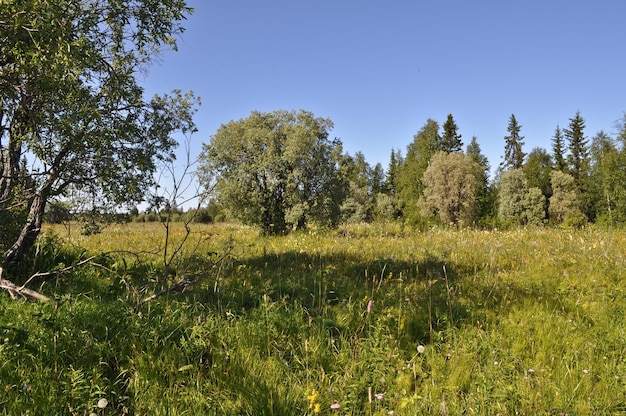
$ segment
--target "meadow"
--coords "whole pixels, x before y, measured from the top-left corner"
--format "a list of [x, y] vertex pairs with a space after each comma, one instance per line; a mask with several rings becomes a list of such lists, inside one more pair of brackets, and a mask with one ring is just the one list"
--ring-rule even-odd
[[[12, 298], [4, 291], [0, 297], [0, 414], [113, 415], [604, 415], [626, 414], [626, 231], [590, 227], [585, 229], [537, 228], [496, 231], [435, 229], [420, 232], [395, 223], [345, 226], [335, 230], [313, 230], [266, 238], [253, 228], [226, 224], [194, 225], [182, 251], [173, 251], [184, 234], [182, 225], [174, 223], [165, 247], [163, 226], [157, 222], [110, 225], [101, 234], [82, 236], [76, 228], [50, 227], [40, 242], [38, 256], [20, 268], [54, 273], [33, 279], [28, 285], [55, 299], [48, 303]], [[193, 276], [193, 286], [141, 303], [161, 283], [166, 264], [170, 284], [183, 276]], [[63, 269], [93, 256], [93, 260], [73, 270]]]

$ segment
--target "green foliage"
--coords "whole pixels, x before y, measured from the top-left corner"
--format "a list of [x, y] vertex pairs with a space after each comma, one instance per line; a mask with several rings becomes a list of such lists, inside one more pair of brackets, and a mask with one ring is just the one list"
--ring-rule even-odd
[[396, 172], [396, 179], [397, 197], [398, 203], [405, 217], [419, 219], [420, 215], [420, 210], [418, 205], [418, 201], [423, 194], [423, 185], [421, 180], [431, 158], [439, 149], [439, 125], [435, 120], [429, 119], [414, 137], [413, 141], [407, 148], [407, 152], [406, 156]]
[[587, 187], [588, 192], [593, 192], [594, 213], [609, 223], [622, 223], [626, 218], [626, 185], [626, 159], [624, 150], [622, 145], [602, 131], [593, 138], [590, 150], [591, 164], [590, 182], [596, 185]]
[[356, 183], [352, 182], [350, 184], [350, 190], [341, 207], [342, 223], [351, 223], [368, 222], [372, 220], [373, 212], [373, 197], [369, 195], [366, 187], [359, 187]]
[[458, 127], [455, 122], [453, 118], [452, 114], [448, 114], [446, 122], [443, 125], [443, 133], [439, 141], [440, 145], [440, 150], [447, 153], [457, 152], [462, 151], [463, 144], [461, 140], [461, 136], [458, 132]]
[[424, 216], [428, 217], [436, 214], [444, 223], [472, 225], [476, 218], [476, 198], [480, 188], [483, 171], [480, 165], [471, 157], [459, 152], [450, 153], [438, 152], [432, 158], [428, 167], [423, 176], [422, 181], [424, 187], [423, 198], [419, 201]]
[[568, 128], [564, 130], [564, 135], [568, 142], [569, 155], [568, 156], [569, 172], [574, 179], [574, 181], [579, 192], [583, 191], [585, 179], [589, 172], [588, 142], [584, 134], [585, 122], [578, 110], [574, 118], [570, 118], [570, 123]]
[[578, 209], [571, 209], [565, 214], [563, 222], [563, 226], [567, 227], [580, 228], [587, 224], [587, 216]]
[[522, 224], [525, 217], [525, 205], [528, 192], [528, 185], [522, 169], [511, 169], [502, 173], [498, 185], [498, 215], [503, 221], [515, 224]]
[[549, 212], [551, 220], [556, 223], [562, 223], [564, 220], [568, 212], [576, 211], [580, 212], [580, 204], [574, 178], [570, 175], [559, 171], [553, 171], [551, 175], [551, 183], [553, 194], [550, 199]]
[[[72, 190], [88, 193], [96, 200], [117, 204], [140, 201], [149, 185], [153, 184], [157, 160], [167, 159], [177, 143], [172, 137], [173, 132], [189, 133], [195, 129], [192, 120], [194, 97], [176, 92], [171, 96], [157, 96], [146, 103], [135, 75], [150, 64], [153, 57], [164, 47], [175, 47], [175, 38], [182, 30], [180, 23], [191, 11], [182, 0], [139, 0], [121, 6], [118, 1], [31, 0], [27, 1], [4, 1], [0, 10], [0, 25], [2, 32], [0, 86], [0, 144], [2, 174], [0, 178], [0, 212], [26, 209], [28, 213], [17, 238], [8, 241], [10, 234], [0, 234], [2, 247], [12, 247], [4, 253], [4, 262], [19, 260], [36, 240], [48, 200], [58, 196], [65, 197]], [[29, 162], [19, 165], [24, 154]]]
[[553, 166], [552, 158], [545, 149], [537, 147], [531, 150], [527, 157], [526, 162], [522, 168], [529, 188], [537, 188], [541, 191], [545, 198], [549, 199], [552, 193], [551, 188], [551, 181], [550, 177]]
[[220, 202], [227, 208], [232, 215], [247, 224], [259, 225], [267, 234], [280, 234], [292, 228], [304, 228], [310, 220], [334, 226], [339, 220], [339, 209], [346, 190], [345, 182], [338, 172], [341, 153], [341, 142], [328, 140], [329, 131], [333, 126], [330, 119], [316, 118], [312, 113], [304, 111], [295, 112], [277, 111], [272, 113], [253, 112], [248, 118], [223, 124], [211, 139], [210, 144], [204, 146], [201, 170], [201, 182], [208, 183], [215, 180]]
[[547, 216], [546, 209], [546, 198], [542, 191], [536, 187], [531, 187], [527, 192], [524, 203], [524, 224], [535, 225], [542, 225]]
[[476, 217], [479, 219], [483, 219], [493, 214], [495, 209], [495, 202], [493, 196], [494, 192], [493, 188], [490, 184], [490, 165], [486, 156], [482, 154], [482, 151], [476, 137], [474, 135], [471, 140], [466, 149], [466, 155], [468, 156], [481, 167], [482, 172], [476, 197], [476, 205], [477, 213]]
[[560, 171], [566, 174], [568, 169], [567, 162], [565, 155], [564, 142], [564, 138], [561, 129], [557, 124], [554, 135], [552, 139], [552, 149], [553, 153], [554, 165], [555, 169]]
[[519, 169], [523, 167], [524, 161], [526, 155], [523, 151], [524, 137], [520, 135], [521, 127], [518, 123], [513, 113], [509, 119], [509, 123], [507, 129], [509, 135], [505, 136], [505, 149], [504, 159], [501, 165], [501, 169]]
[[384, 187], [385, 193], [395, 196], [397, 193], [397, 174], [400, 167], [403, 163], [402, 158], [400, 151], [396, 151], [395, 149], [392, 149], [389, 164], [386, 173], [386, 177]]

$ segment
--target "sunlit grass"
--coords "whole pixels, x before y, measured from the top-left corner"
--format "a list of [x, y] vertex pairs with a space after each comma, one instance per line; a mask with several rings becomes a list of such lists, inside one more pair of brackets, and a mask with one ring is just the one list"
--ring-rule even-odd
[[[312, 230], [279, 237], [261, 237], [257, 230], [235, 225], [194, 225], [183, 256], [202, 256], [221, 250], [231, 238], [234, 246], [230, 260], [183, 294], [166, 295], [135, 310], [119, 277], [129, 273], [137, 286], [160, 272], [164, 242], [162, 223], [113, 225], [96, 236], [82, 237], [77, 229], [55, 228], [65, 244], [84, 247], [88, 253], [105, 252], [114, 276], [100, 268], [82, 270], [41, 287], [59, 300], [47, 306], [10, 300], [7, 294], [0, 295], [5, 313], [0, 317], [0, 379], [5, 385], [0, 407], [7, 414], [82, 414], [96, 411], [100, 414], [291, 414], [384, 415], [389, 414], [566, 415], [617, 414], [626, 411], [626, 288], [625, 277], [626, 231], [590, 228], [579, 230], [541, 228], [509, 231], [437, 230], [418, 232], [398, 224], [355, 225], [335, 230]], [[184, 236], [184, 229], [176, 223], [171, 233], [173, 245]], [[96, 407], [102, 397], [109, 401], [105, 410]], [[130, 266], [137, 259], [150, 267]], [[182, 274], [185, 260], [175, 264]]]

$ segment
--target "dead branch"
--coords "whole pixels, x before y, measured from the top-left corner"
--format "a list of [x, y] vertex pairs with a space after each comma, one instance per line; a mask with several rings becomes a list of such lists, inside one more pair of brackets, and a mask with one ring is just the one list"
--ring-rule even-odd
[[22, 286], [18, 286], [6, 279], [2, 278], [3, 270], [0, 266], [0, 289], [4, 289], [8, 291], [12, 298], [16, 299], [16, 295], [19, 295], [25, 298], [28, 296], [36, 299], [40, 301], [47, 302], [51, 299], [40, 293]]

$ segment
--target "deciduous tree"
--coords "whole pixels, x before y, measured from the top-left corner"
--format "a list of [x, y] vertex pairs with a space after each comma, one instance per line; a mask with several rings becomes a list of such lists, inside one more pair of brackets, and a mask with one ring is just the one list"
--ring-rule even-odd
[[200, 181], [216, 180], [217, 199], [236, 217], [245, 223], [259, 225], [265, 233], [272, 234], [282, 233], [293, 227], [302, 228], [311, 220], [331, 225], [339, 222], [340, 208], [346, 193], [348, 181], [340, 174], [339, 170], [343, 155], [340, 140], [329, 140], [329, 131], [334, 127], [331, 120], [318, 117], [307, 111], [291, 112], [281, 110], [269, 113], [253, 112], [249, 117], [222, 125], [212, 137], [210, 143], [204, 145], [200, 169]]
[[590, 149], [590, 159], [591, 165], [590, 170], [591, 182], [597, 185], [593, 188], [594, 210], [599, 218], [608, 222], [626, 221], [626, 161], [623, 148], [616, 141], [603, 131], [601, 131], [593, 137]]
[[[147, 67], [162, 47], [175, 47], [175, 36], [182, 31], [181, 23], [191, 11], [182, 0], [138, 0], [123, 2], [108, 0], [39, 0], [3, 1], [0, 10], [0, 178], [0, 218], [18, 218], [23, 207], [23, 219], [16, 234], [4, 229], [0, 243], [5, 250], [4, 261], [18, 261], [34, 242], [40, 231], [43, 213], [49, 200], [75, 187], [115, 203], [137, 202], [143, 198], [144, 192], [152, 182], [157, 158], [168, 158], [176, 143], [172, 136], [173, 132], [193, 130], [193, 98], [177, 93], [145, 102], [135, 75]], [[19, 165], [25, 157], [29, 163]]]
[[523, 167], [523, 171], [527, 180], [528, 189], [538, 188], [544, 196], [544, 217], [547, 217], [547, 202], [552, 195], [551, 186], [551, 181], [550, 176], [553, 169], [553, 164], [551, 156], [544, 148], [536, 147], [531, 150]]
[[397, 181], [397, 193], [398, 201], [404, 215], [412, 220], [419, 218], [420, 212], [417, 202], [423, 193], [423, 188], [422, 177], [427, 168], [431, 158], [439, 150], [439, 125], [434, 119], [428, 119], [415, 136], [413, 142], [408, 146], [405, 158], [396, 175]]
[[502, 173], [499, 180], [498, 187], [498, 214], [499, 218], [507, 222], [518, 224], [524, 224], [526, 201], [528, 190], [527, 181], [522, 169], [510, 169]]
[[461, 152], [448, 153], [444, 152], [438, 152], [432, 158], [428, 167], [424, 173], [422, 180], [424, 192], [419, 204], [425, 217], [438, 215], [442, 222], [458, 225], [461, 221], [467, 225], [472, 224], [476, 217], [476, 197], [481, 183], [483, 170], [481, 166], [470, 157], [465, 155]]
[[574, 178], [570, 175], [556, 170], [551, 173], [552, 198], [550, 198], [549, 209], [550, 219], [557, 223], [562, 223], [564, 220], [567, 214], [576, 210], [580, 212], [579, 207], [580, 205], [576, 188], [576, 184]]

